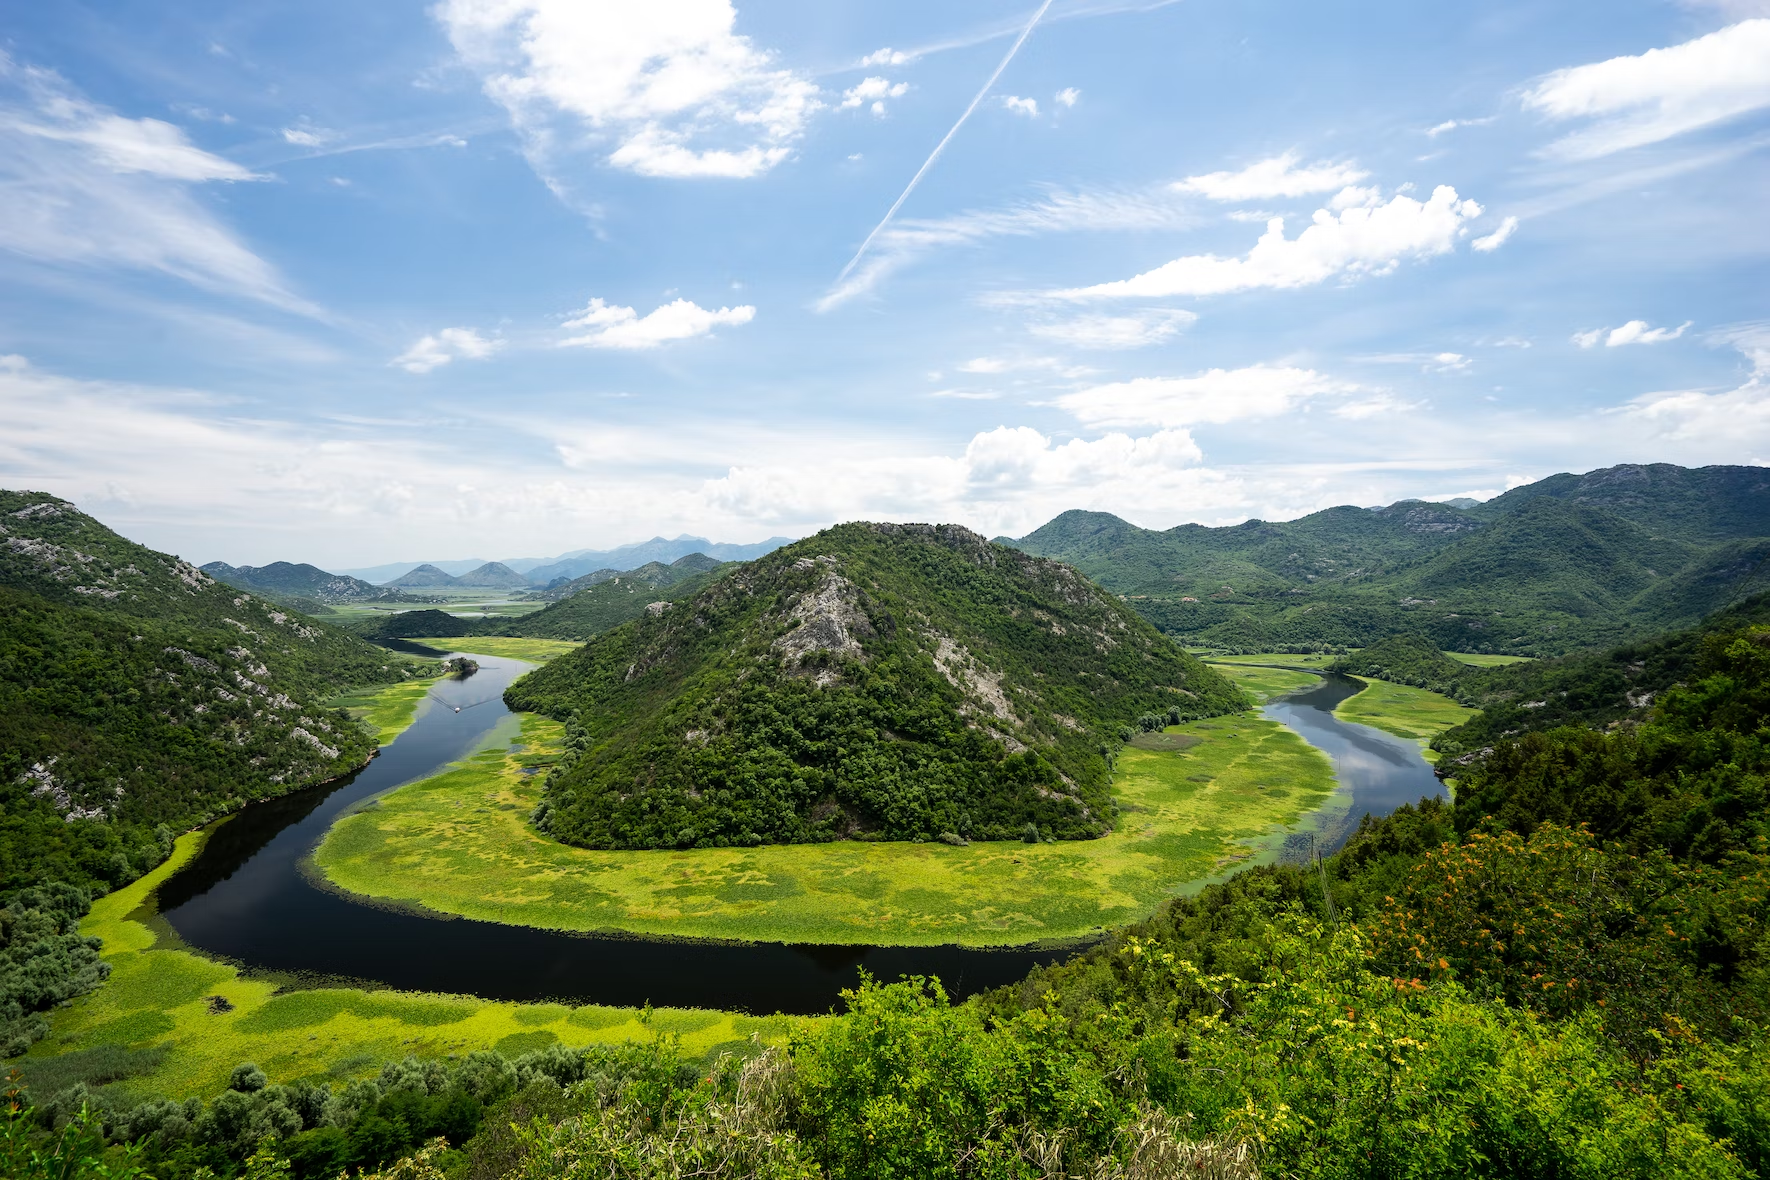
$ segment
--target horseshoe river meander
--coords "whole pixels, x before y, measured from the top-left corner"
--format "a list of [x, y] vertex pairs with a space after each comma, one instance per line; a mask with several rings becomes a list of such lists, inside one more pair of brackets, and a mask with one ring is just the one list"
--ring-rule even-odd
[[[754, 1012], [818, 1013], [829, 1010], [862, 969], [887, 981], [906, 974], [938, 975], [955, 998], [1017, 980], [1034, 966], [1064, 958], [1065, 948], [872, 947], [734, 943], [587, 935], [426, 914], [368, 903], [316, 885], [302, 867], [332, 824], [349, 809], [404, 783], [430, 776], [487, 740], [509, 715], [500, 694], [530, 664], [481, 655], [481, 671], [466, 680], [441, 680], [430, 693], [436, 701], [382, 754], [349, 778], [253, 805], [214, 828], [198, 856], [158, 889], [158, 909], [187, 946], [259, 970], [306, 977], [371, 981], [402, 990], [478, 995], [487, 999], [712, 1008]], [[1265, 715], [1290, 727], [1331, 758], [1341, 788], [1278, 855], [1313, 846], [1326, 853], [1342, 844], [1364, 813], [1386, 814], [1399, 804], [1444, 791], [1413, 743], [1334, 717], [1333, 708], [1362, 687], [1345, 677], [1324, 676], [1321, 683], [1266, 704]]]

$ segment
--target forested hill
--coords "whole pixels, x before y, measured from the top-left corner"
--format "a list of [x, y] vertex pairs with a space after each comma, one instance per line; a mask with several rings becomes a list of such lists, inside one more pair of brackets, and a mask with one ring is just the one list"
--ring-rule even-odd
[[346, 687], [401, 679], [410, 674], [409, 662], [333, 628], [216, 582], [186, 561], [131, 543], [66, 502], [41, 493], [0, 491], [0, 890], [54, 879], [101, 891], [131, 880], [165, 857], [175, 834], [247, 802], [336, 776], [364, 762], [375, 744], [358, 724], [322, 703]]
[[1556, 654], [1693, 624], [1707, 614], [1770, 587], [1770, 470], [1758, 467], [1683, 468], [1663, 464], [1621, 466], [1579, 475], [1557, 475], [1467, 509], [1408, 500], [1376, 510], [1342, 506], [1283, 523], [1255, 521], [1219, 529], [1187, 524], [1162, 532], [1142, 529], [1105, 513], [1069, 511], [1012, 544], [1028, 552], [1067, 560], [1129, 601], [1160, 628], [1191, 643], [1246, 649], [1370, 644], [1393, 634], [1420, 634], [1447, 650]]
[[[733, 566], [694, 553], [670, 565], [654, 562], [629, 571], [598, 578], [595, 573], [556, 589], [565, 592], [541, 611], [499, 622], [490, 628], [494, 634], [571, 640], [588, 638], [641, 615], [655, 601], [671, 601], [693, 595]], [[545, 596], [552, 597], [557, 591], [549, 590]]]
[[570, 720], [570, 753], [550, 776], [538, 822], [565, 842], [601, 847], [682, 847], [876, 837], [893, 839], [1079, 837], [1100, 834], [1114, 823], [1107, 761], [1128, 726], [1147, 714], [1192, 718], [1243, 708], [1241, 692], [1168, 641], [1117, 599], [1066, 566], [999, 546], [956, 526], [857, 524], [839, 526], [736, 569], [692, 597], [645, 614], [521, 679], [505, 695], [510, 705]]

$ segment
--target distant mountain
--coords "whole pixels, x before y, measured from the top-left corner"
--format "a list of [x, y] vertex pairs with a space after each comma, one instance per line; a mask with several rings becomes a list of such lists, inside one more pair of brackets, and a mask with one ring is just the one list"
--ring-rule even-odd
[[[694, 594], [728, 571], [738, 567], [738, 563], [716, 563], [697, 569], [685, 565], [687, 558], [667, 566], [656, 562], [604, 578], [582, 587], [540, 611], [494, 624], [488, 620], [487, 628], [497, 634], [534, 638], [585, 640], [642, 615], [653, 603], [673, 601]], [[577, 586], [587, 579], [581, 579], [568, 585]]]
[[436, 566], [423, 563], [387, 583], [388, 586], [407, 588], [437, 588], [455, 585], [457, 580]]
[[54, 879], [100, 889], [123, 885], [165, 858], [174, 835], [245, 804], [345, 774], [370, 757], [375, 741], [358, 723], [323, 702], [349, 687], [406, 679], [410, 662], [322, 622], [289, 612], [260, 596], [219, 582], [187, 562], [128, 541], [65, 501], [43, 493], [0, 491], [0, 818], [0, 890]]
[[1158, 627], [1191, 643], [1234, 648], [1303, 647], [1326, 644], [1367, 645], [1391, 635], [1420, 634], [1446, 649], [1549, 655], [1693, 623], [1714, 610], [1770, 586], [1770, 468], [1627, 465], [1579, 475], [1558, 475], [1468, 507], [1405, 501], [1378, 509], [1332, 508], [1287, 523], [1252, 521], [1219, 529], [1187, 524], [1165, 531], [1144, 530], [1109, 514], [1069, 511], [1012, 544], [1028, 552], [1062, 558], [1124, 597]]
[[201, 566], [202, 570], [211, 577], [242, 589], [280, 598], [300, 598], [328, 604], [377, 598], [387, 593], [383, 588], [353, 577], [332, 574], [309, 564], [278, 562], [262, 567], [234, 567], [218, 561]]
[[411, 561], [393, 562], [367, 567], [355, 567], [333, 571], [370, 582], [377, 585], [384, 585], [421, 564], [429, 564], [451, 576], [457, 576], [468, 572], [486, 563], [484, 557], [459, 560], [441, 560], [427, 563]]
[[753, 560], [790, 543], [792, 539], [778, 536], [756, 544], [737, 544], [719, 543], [685, 535], [672, 539], [656, 537], [648, 541], [605, 551], [582, 550], [566, 554], [554, 562], [529, 569], [526, 573], [531, 585], [544, 586], [561, 576], [573, 579], [604, 568], [625, 572], [653, 562], [670, 563], [696, 552], [718, 562]]
[[419, 563], [401, 562], [337, 571], [379, 585], [390, 585], [416, 567], [428, 566], [454, 578], [465, 575], [486, 564], [497, 564], [524, 576], [528, 586], [543, 587], [562, 578], [572, 580], [602, 569], [622, 572], [656, 561], [668, 564], [697, 551], [718, 562], [752, 560], [791, 542], [792, 538], [776, 537], [753, 544], [720, 543], [685, 535], [672, 539], [656, 537], [648, 541], [607, 550], [581, 549], [548, 558], [508, 558], [491, 563], [481, 559]]
[[527, 578], [498, 562], [489, 562], [454, 579], [453, 585], [466, 588], [526, 589], [530, 584]]
[[607, 568], [596, 570], [568, 582], [560, 582], [531, 593], [530, 598], [550, 601], [561, 601], [592, 586], [617, 579], [627, 583], [638, 583], [654, 587], [670, 586], [696, 573], [711, 572], [726, 564], [698, 552], [682, 557], [667, 565], [660, 562], [651, 562], [628, 571]]
[[834, 528], [726, 573], [689, 598], [655, 608], [518, 680], [505, 694], [509, 705], [572, 721], [569, 749], [549, 777], [536, 823], [562, 842], [594, 847], [697, 847], [860, 838], [1085, 839], [1115, 825], [1109, 754], [1143, 718], [1214, 715], [1246, 707], [1240, 690], [1156, 632], [1121, 602], [1068, 567], [996, 545], [958, 526], [853, 523]]

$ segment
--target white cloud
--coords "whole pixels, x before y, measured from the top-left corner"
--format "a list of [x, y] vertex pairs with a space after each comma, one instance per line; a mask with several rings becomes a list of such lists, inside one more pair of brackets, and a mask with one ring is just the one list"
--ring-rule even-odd
[[853, 109], [869, 103], [873, 114], [882, 115], [886, 112], [885, 99], [902, 97], [908, 91], [907, 83], [894, 83], [883, 77], [867, 77], [855, 86], [845, 91], [839, 107], [843, 109]]
[[423, 374], [450, 363], [455, 359], [485, 359], [503, 347], [505, 342], [501, 340], [483, 338], [474, 329], [456, 327], [423, 336], [391, 363], [412, 373]]
[[995, 209], [971, 210], [940, 219], [903, 219], [892, 222], [878, 235], [870, 254], [846, 281], [828, 291], [815, 306], [824, 312], [874, 287], [888, 275], [931, 252], [976, 245], [1000, 237], [1029, 237], [1061, 232], [1188, 228], [1199, 220], [1170, 195], [1160, 191], [1082, 190], [1050, 192], [1042, 199]]
[[1158, 344], [1173, 338], [1197, 320], [1197, 314], [1186, 310], [1153, 308], [1118, 315], [1100, 314], [1085, 314], [1066, 319], [1034, 323], [1029, 329], [1033, 334], [1078, 348], [1095, 349], [1133, 349]]
[[1007, 95], [1001, 97], [999, 101], [1003, 108], [1013, 113], [1035, 118], [1039, 115], [1037, 100], [1032, 98]]
[[1081, 91], [1074, 87], [1067, 87], [1057, 92], [1054, 97], [1054, 101], [1059, 105], [1066, 108], [1072, 108], [1078, 103]]
[[1592, 124], [1557, 141], [1548, 148], [1549, 154], [1572, 159], [1587, 159], [1657, 142], [1770, 105], [1770, 19], [1750, 19], [1682, 44], [1562, 70], [1550, 74], [1523, 95], [1524, 106], [1554, 120], [1591, 119]]
[[1505, 243], [1516, 231], [1520, 223], [1517, 216], [1507, 216], [1493, 232], [1473, 240], [1470, 244], [1474, 250], [1482, 252], [1492, 252]]
[[1350, 208], [1337, 215], [1325, 209], [1316, 211], [1311, 225], [1294, 239], [1284, 237], [1284, 219], [1275, 217], [1246, 257], [1186, 256], [1130, 279], [1052, 293], [1059, 298], [1082, 299], [1220, 294], [1262, 288], [1284, 289], [1312, 285], [1340, 275], [1387, 274], [1405, 258], [1421, 259], [1452, 252], [1467, 223], [1483, 212], [1475, 201], [1460, 199], [1453, 187], [1440, 185], [1425, 203], [1398, 194], [1383, 206]]
[[1632, 320], [1614, 329], [1601, 328], [1574, 334], [1571, 340], [1583, 349], [1593, 348], [1601, 341], [1608, 347], [1618, 347], [1632, 344], [1653, 344], [1680, 338], [1691, 325], [1689, 320], [1675, 329], [1653, 328], [1644, 320]]
[[1214, 201], [1227, 202], [1296, 197], [1337, 190], [1349, 186], [1366, 177], [1368, 173], [1349, 162], [1335, 163], [1321, 162], [1305, 167], [1297, 167], [1300, 157], [1294, 150], [1282, 155], [1257, 162], [1239, 171], [1221, 171], [1187, 178], [1174, 184], [1177, 191], [1203, 196]]
[[649, 0], [641, 5], [612, 0], [444, 0], [434, 9], [461, 58], [481, 74], [486, 93], [506, 108], [526, 143], [530, 160], [558, 190], [564, 184], [558, 174], [572, 146], [585, 138], [614, 146], [605, 159], [612, 166], [655, 177], [753, 177], [784, 161], [820, 103], [817, 85], [734, 31], [736, 13], [729, 0]]
[[963, 363], [958, 366], [959, 371], [977, 374], [998, 374], [1004, 372], [1010, 367], [1008, 362], [1000, 358], [980, 357]]
[[1762, 337], [1740, 342], [1741, 350], [1753, 361], [1753, 369], [1747, 380], [1736, 389], [1718, 393], [1695, 391], [1655, 392], [1643, 396], [1617, 411], [1622, 419], [1647, 432], [1654, 440], [1669, 444], [1695, 444], [1710, 462], [1722, 461], [1714, 453], [1756, 452], [1748, 461], [1763, 464], [1770, 460], [1770, 341]]
[[1261, 364], [1234, 370], [1214, 369], [1190, 378], [1142, 378], [1097, 386], [1061, 396], [1054, 403], [1088, 425], [1099, 427], [1155, 426], [1169, 428], [1281, 416], [1320, 394], [1356, 392], [1360, 387], [1308, 369]]
[[16, 65], [0, 52], [0, 186], [5, 192], [5, 212], [0, 217], [0, 247], [48, 264], [155, 270], [212, 291], [250, 298], [309, 315], [317, 310], [288, 291], [273, 267], [254, 254], [188, 190], [198, 183], [261, 180], [249, 169], [195, 146], [180, 128], [153, 118], [128, 119], [86, 100], [53, 72]]
[[565, 322], [565, 328], [588, 328], [590, 332], [561, 340], [559, 345], [630, 350], [651, 349], [668, 342], [704, 336], [720, 325], [741, 325], [752, 321], [756, 310], [753, 306], [723, 307], [716, 310], [705, 309], [688, 300], [679, 298], [642, 317], [632, 308], [607, 304], [604, 300], [595, 297], [583, 311]]
[[1372, 397], [1344, 402], [1334, 407], [1331, 412], [1334, 416], [1351, 421], [1360, 421], [1391, 416], [1419, 408], [1423, 403], [1407, 402], [1388, 394], [1379, 394]]
[[291, 145], [316, 148], [322, 146], [336, 138], [337, 133], [305, 123], [300, 126], [284, 128], [281, 133], [284, 140]]
[[1488, 125], [1496, 121], [1497, 115], [1488, 117], [1462, 120], [1450, 119], [1426, 129], [1425, 134], [1430, 138], [1435, 138], [1441, 135], [1460, 128]]
[[1418, 365], [1422, 372], [1466, 372], [1473, 364], [1472, 359], [1462, 354], [1447, 351], [1435, 353], [1392, 353], [1367, 356], [1356, 358], [1367, 363], [1385, 364]]
[[858, 64], [863, 67], [892, 66], [897, 66], [905, 64], [912, 60], [911, 55], [887, 47], [876, 51], [862, 58]]

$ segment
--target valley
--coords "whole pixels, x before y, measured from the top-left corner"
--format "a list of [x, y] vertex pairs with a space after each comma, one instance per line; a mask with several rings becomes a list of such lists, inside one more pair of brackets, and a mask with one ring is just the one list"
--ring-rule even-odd
[[[1035, 1050], [1084, 1072], [1134, 1052], [1198, 1095], [1284, 1073], [1236, 1031], [1245, 1013], [1314, 1014], [1330, 976], [1397, 1037], [1482, 1027], [1486, 1055], [1541, 1068], [1545, 1053], [1616, 1071], [1661, 1010], [1693, 1029], [1677, 1075], [1712, 1094], [1752, 1069], [1763, 911], [1762, 638], [1770, 610], [1749, 561], [1697, 598], [1613, 593], [1628, 545], [1666, 567], [1676, 532], [1684, 579], [1754, 526], [1749, 487], [1707, 474], [1692, 498], [1655, 468], [1645, 500], [1593, 506], [1591, 476], [1493, 506], [1362, 509], [1367, 562], [1392, 561], [1382, 587], [1351, 580], [1288, 615], [1238, 591], [1213, 605], [1240, 612], [1190, 632], [1126, 577], [1204, 577], [1145, 537], [1094, 554], [1098, 577], [951, 526], [846, 524], [741, 563], [694, 559], [559, 582], [552, 597], [510, 595], [500, 618], [481, 589], [446, 584], [380, 590], [275, 567], [226, 567], [231, 577], [320, 587], [342, 601], [308, 615], [129, 543], [53, 498], [6, 493], [4, 679], [12, 705], [0, 952], [62, 990], [15, 994], [8, 1033], [29, 1099], [58, 1119], [85, 1102], [177, 1177], [244, 1174], [245, 1146], [288, 1151], [291, 1180], [325, 1180], [338, 1161], [388, 1165], [423, 1122], [375, 1147], [363, 1128], [397, 1110], [400, 1069], [441, 1069], [428, 1101], [462, 1094], [469, 1065], [518, 1078], [525, 1098], [640, 1055], [696, 1079], [751, 1059], [810, 1063], [868, 1027], [896, 1026], [892, 1046], [920, 1042], [938, 1026], [976, 1047], [1073, 1020], [1111, 1031]], [[1574, 518], [1588, 541], [1579, 609], [1481, 616], [1530, 622], [1511, 650], [1444, 650], [1443, 639], [1481, 637], [1445, 571], [1532, 550], [1539, 579]], [[183, 793], [160, 792], [143, 766], [90, 817], [126, 751], [150, 747]], [[509, 1089], [460, 1099], [462, 1144], [513, 1108]], [[1559, 1114], [1600, 1136], [1641, 1121], [1614, 1086], [1600, 1132], [1588, 1106]], [[280, 1121], [287, 1139], [216, 1130], [233, 1105]], [[1471, 952], [1456, 939], [1504, 921], [1526, 944]], [[1303, 1047], [1356, 1062], [1371, 1044], [1333, 1034]], [[1315, 605], [1337, 622], [1257, 649]], [[1441, 600], [1381, 605], [1380, 597], [1436, 579]], [[1396, 520], [1416, 533], [1411, 557], [1389, 549]], [[1538, 996], [1544, 976], [1595, 995]], [[42, 940], [49, 913], [85, 914]], [[1194, 1057], [1174, 1057], [1171, 1038], [1185, 1024]], [[246, 1061], [270, 1084], [237, 1092]]]

